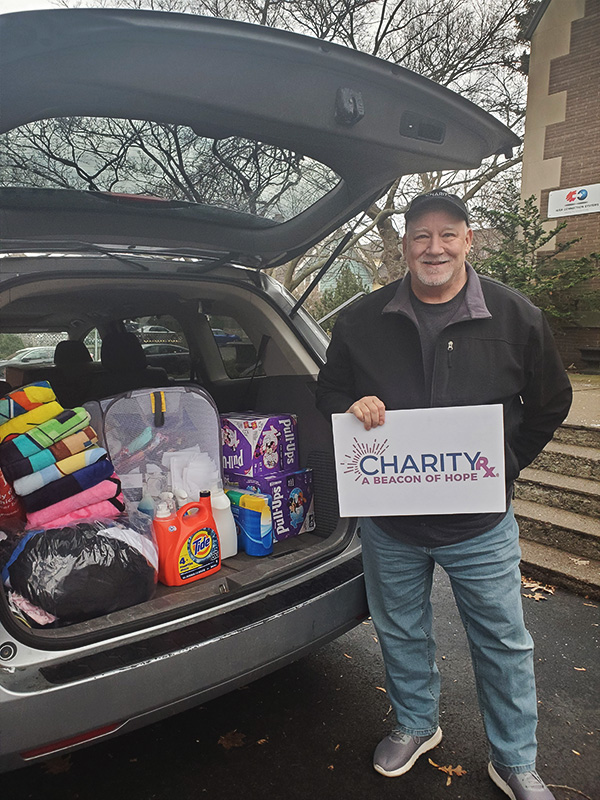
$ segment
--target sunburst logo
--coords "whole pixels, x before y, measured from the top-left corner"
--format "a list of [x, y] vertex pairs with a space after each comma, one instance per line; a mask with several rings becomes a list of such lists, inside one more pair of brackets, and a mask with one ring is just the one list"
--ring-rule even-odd
[[387, 439], [380, 443], [375, 439], [372, 444], [368, 445], [359, 441], [353, 436], [352, 454], [345, 454], [340, 464], [343, 469], [345, 474], [354, 473], [354, 480], [358, 482], [361, 478], [364, 478], [364, 474], [361, 470], [360, 465], [365, 456], [375, 456], [379, 457], [385, 453], [389, 446]]

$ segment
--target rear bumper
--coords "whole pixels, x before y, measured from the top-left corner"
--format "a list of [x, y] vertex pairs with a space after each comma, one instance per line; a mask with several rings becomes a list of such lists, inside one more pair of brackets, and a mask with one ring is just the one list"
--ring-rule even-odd
[[[0, 692], [0, 716], [2, 723], [0, 746], [0, 771], [15, 769], [47, 757], [49, 753], [24, 758], [22, 754], [114, 724], [119, 726], [111, 735], [130, 731], [222, 694], [285, 665], [344, 633], [366, 616], [367, 610], [361, 562], [357, 556], [305, 583], [210, 620], [195, 623], [139, 641], [35, 670], [19, 670], [13, 675], [2, 677]], [[80, 745], [56, 746], [51, 754], [72, 749]]]

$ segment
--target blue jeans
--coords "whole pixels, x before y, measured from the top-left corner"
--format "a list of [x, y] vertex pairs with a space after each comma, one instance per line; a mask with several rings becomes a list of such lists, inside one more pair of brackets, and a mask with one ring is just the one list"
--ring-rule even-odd
[[488, 532], [460, 543], [432, 548], [421, 547], [403, 543], [385, 533], [369, 519], [361, 520], [363, 559], [370, 612], [379, 637], [386, 669], [388, 697], [396, 715], [399, 730], [410, 735], [427, 736], [433, 734], [438, 726], [440, 679], [436, 663], [430, 596], [435, 563], [439, 564], [448, 574], [457, 606], [468, 637], [480, 706], [494, 764], [522, 772], [535, 769], [537, 709], [533, 662], [533, 642], [524, 624], [521, 599], [520, 554], [518, 527], [511, 508], [502, 522]]

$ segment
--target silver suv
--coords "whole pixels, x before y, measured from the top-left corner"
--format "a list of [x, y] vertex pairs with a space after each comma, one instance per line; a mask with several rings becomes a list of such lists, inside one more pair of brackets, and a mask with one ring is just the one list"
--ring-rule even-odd
[[[151, 12], [77, 9], [0, 15], [0, 131], [2, 148], [13, 160], [0, 166], [0, 333], [45, 332], [85, 343], [94, 360], [88, 371], [101, 373], [101, 340], [109, 333], [160, 327], [155, 340], [189, 350], [190, 374], [168, 375], [168, 382], [203, 386], [221, 411], [290, 412], [298, 417], [300, 466], [313, 469], [316, 529], [281, 543], [269, 557], [253, 558], [241, 553], [225, 562], [220, 572], [182, 588], [159, 585], [153, 599], [107, 615], [68, 625], [28, 627], [11, 612], [4, 592], [0, 592], [0, 769], [9, 770], [152, 722], [240, 686], [298, 658], [350, 629], [367, 615], [356, 520], [339, 518], [330, 425], [314, 408], [315, 381], [329, 340], [291, 294], [265, 272], [302, 254], [378, 198], [400, 174], [477, 166], [486, 156], [507, 151], [519, 141], [503, 125], [466, 100], [396, 65], [315, 39], [268, 28], [194, 16]], [[70, 407], [97, 397], [84, 377], [74, 374], [69, 390], [56, 388], [59, 400]], [[45, 377], [54, 387], [57, 367], [41, 370], [22, 365], [5, 376], [14, 387]], [[216, 340], [214, 330], [230, 334], [226, 343]]]

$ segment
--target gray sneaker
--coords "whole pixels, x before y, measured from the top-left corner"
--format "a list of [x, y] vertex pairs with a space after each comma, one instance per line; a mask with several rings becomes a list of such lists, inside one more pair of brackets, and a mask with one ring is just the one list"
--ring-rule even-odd
[[511, 800], [555, 800], [555, 798], [538, 774], [534, 771], [515, 774], [509, 769], [494, 765], [490, 762], [488, 765], [488, 772], [491, 779]]
[[437, 746], [442, 738], [442, 729], [438, 727], [437, 731], [429, 737], [412, 736], [398, 731], [394, 731], [380, 742], [375, 751], [373, 759], [373, 765], [375, 770], [388, 777], [394, 777], [402, 775], [411, 769], [419, 756]]

